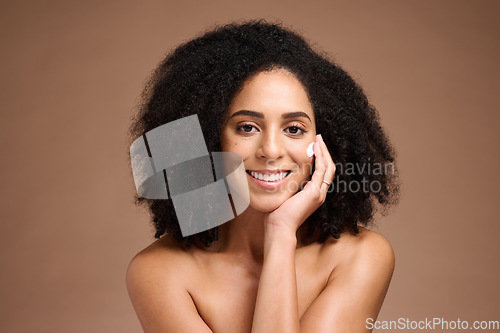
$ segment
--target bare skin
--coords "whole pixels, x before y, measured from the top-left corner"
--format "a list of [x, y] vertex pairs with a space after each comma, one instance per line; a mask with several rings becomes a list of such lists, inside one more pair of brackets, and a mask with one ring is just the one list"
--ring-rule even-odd
[[[186, 247], [166, 237], [159, 239], [134, 257], [127, 272], [127, 285], [132, 302], [145, 332], [370, 332], [365, 327], [367, 318], [375, 318], [381, 308], [394, 268], [394, 256], [390, 244], [377, 233], [364, 229], [357, 235], [347, 232], [337, 240], [331, 238], [323, 243], [315, 242], [315, 235], [308, 239], [301, 225], [325, 200], [329, 186], [323, 182], [332, 182], [336, 168], [322, 137], [316, 135], [314, 113], [302, 84], [290, 73], [279, 68], [269, 72], [260, 73], [248, 80], [231, 104], [221, 137], [222, 150], [241, 154], [248, 173], [250, 194], [250, 207], [241, 215], [220, 227], [219, 240], [208, 249], [201, 246]], [[269, 184], [254, 180], [251, 171], [269, 172], [274, 171], [291, 171], [272, 191]], [[314, 157], [306, 157], [305, 151], [310, 142], [314, 142]], [[289, 184], [305, 184], [300, 192]], [[312, 159], [315, 158], [315, 172], [310, 176]]]

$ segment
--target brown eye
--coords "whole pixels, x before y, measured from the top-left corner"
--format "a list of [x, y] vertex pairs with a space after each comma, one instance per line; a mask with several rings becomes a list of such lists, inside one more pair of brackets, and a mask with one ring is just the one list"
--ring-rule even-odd
[[245, 133], [249, 133], [257, 131], [257, 128], [255, 126], [247, 124], [245, 124], [237, 127], [237, 130]]
[[253, 127], [254, 126], [249, 125], [245, 125], [240, 128], [245, 132], [251, 132], [251, 131]]
[[307, 132], [301, 128], [297, 126], [291, 126], [287, 128], [284, 130], [290, 134], [290, 135], [297, 136], [301, 135]]

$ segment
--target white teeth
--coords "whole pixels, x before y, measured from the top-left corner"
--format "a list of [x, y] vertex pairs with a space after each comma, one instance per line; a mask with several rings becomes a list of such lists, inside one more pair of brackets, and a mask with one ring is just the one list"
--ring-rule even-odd
[[265, 174], [259, 173], [252, 171], [250, 171], [251, 176], [257, 179], [262, 180], [268, 182], [272, 182], [281, 180], [286, 177], [288, 173], [286, 172], [277, 173], [273, 174]]

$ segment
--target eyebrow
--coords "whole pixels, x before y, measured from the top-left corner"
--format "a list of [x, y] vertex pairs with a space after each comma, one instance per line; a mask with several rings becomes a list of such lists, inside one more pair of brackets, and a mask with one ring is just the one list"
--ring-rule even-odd
[[[232, 114], [230, 118], [232, 118], [236, 116], [243, 115], [250, 116], [263, 119], [264, 118], [264, 114], [263, 113], [249, 110], [240, 110]], [[292, 112], [286, 113], [282, 115], [282, 119], [286, 119], [300, 117], [304, 117], [308, 119], [312, 122], [310, 118], [305, 112], [298, 111], [296, 112]]]
[[254, 111], [246, 110], [240, 110], [231, 115], [230, 119], [236, 116], [242, 115], [246, 116], [250, 116], [263, 119], [264, 117], [263, 113], [258, 112]]
[[298, 112], [293, 112], [287, 113], [282, 115], [282, 119], [294, 118], [299, 117], [304, 117], [308, 119], [312, 122], [310, 118], [305, 112], [297, 111]]

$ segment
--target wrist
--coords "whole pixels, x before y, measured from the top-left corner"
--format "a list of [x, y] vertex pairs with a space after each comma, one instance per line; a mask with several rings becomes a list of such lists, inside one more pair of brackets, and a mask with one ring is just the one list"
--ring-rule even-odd
[[273, 247], [280, 248], [282, 250], [287, 248], [294, 249], [296, 248], [297, 242], [296, 231], [292, 230], [292, 229], [285, 226], [270, 225], [266, 225], [264, 238], [265, 242], [265, 249], [269, 250]]

